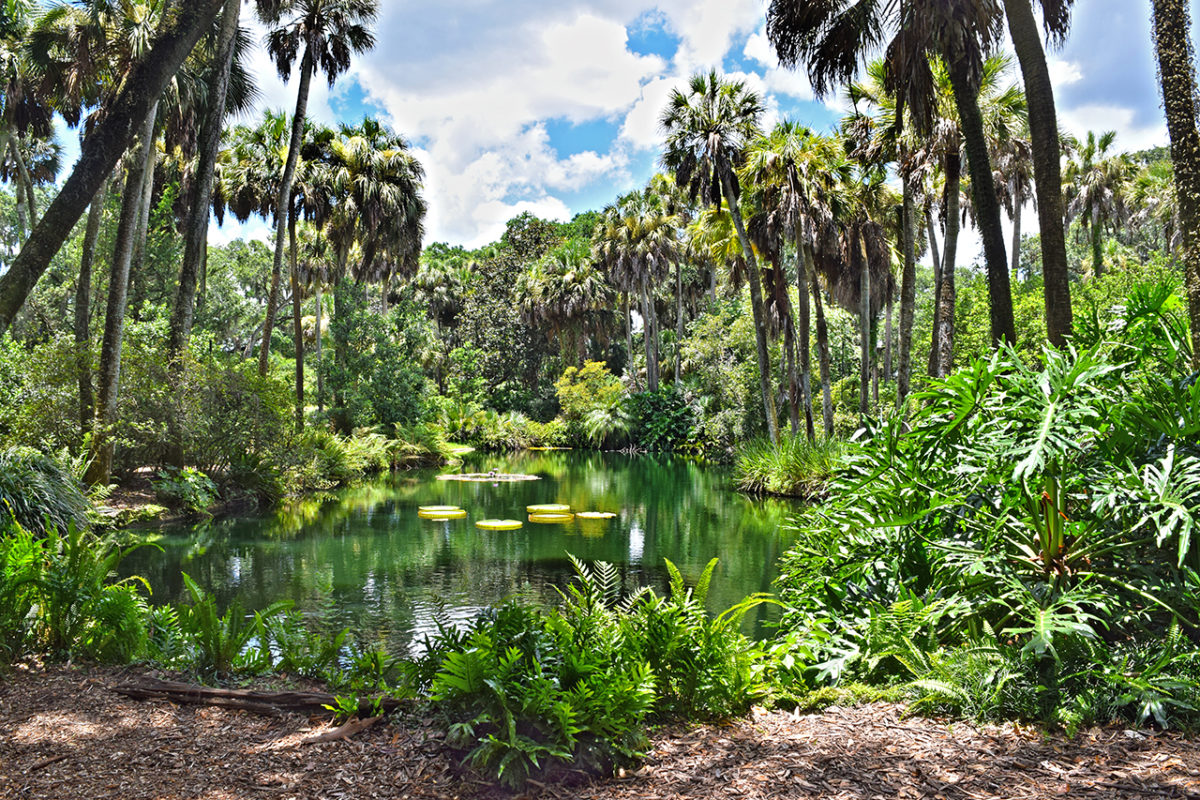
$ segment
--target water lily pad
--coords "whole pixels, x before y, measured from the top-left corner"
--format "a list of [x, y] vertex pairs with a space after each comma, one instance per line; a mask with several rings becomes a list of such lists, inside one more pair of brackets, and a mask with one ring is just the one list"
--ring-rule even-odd
[[571, 506], [564, 504], [542, 504], [538, 505], [527, 505], [527, 512], [531, 514], [558, 514], [571, 512]]
[[551, 524], [559, 524], [569, 522], [574, 519], [574, 515], [570, 513], [536, 513], [529, 515], [529, 521], [534, 523]]
[[592, 520], [605, 520], [614, 518], [618, 515], [612, 512], [588, 511], [578, 512], [575, 514], [579, 519]]
[[461, 507], [453, 505], [430, 505], [428, 506], [420, 506], [417, 511], [420, 513], [441, 514], [454, 512], [463, 510]]
[[459, 509], [454, 511], [432, 512], [417, 512], [420, 518], [432, 521], [446, 521], [465, 518], [468, 514], [464, 509]]
[[508, 519], [503, 520], [495, 519], [481, 520], [476, 522], [476, 526], [484, 530], [501, 531], [507, 531], [519, 529], [522, 525], [521, 521]]

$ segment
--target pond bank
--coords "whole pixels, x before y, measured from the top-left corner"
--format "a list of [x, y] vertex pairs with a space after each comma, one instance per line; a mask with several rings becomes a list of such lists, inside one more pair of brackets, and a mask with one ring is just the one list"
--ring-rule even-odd
[[[729, 724], [667, 729], [654, 733], [646, 763], [622, 777], [592, 781], [570, 772], [563, 783], [532, 785], [524, 797], [605, 800], [644, 798], [861, 798], [865, 797], [1038, 798], [1061, 795], [1091, 798], [1200, 797], [1200, 743], [1176, 734], [1106, 728], [1082, 732], [1073, 740], [1014, 725], [982, 726], [904, 717], [901, 705], [877, 704], [807, 715], [760, 711]], [[98, 668], [16, 668], [0, 685], [0, 797], [77, 798], [291, 798], [514, 798], [459, 768], [459, 757], [444, 746], [437, 727], [417, 716], [401, 714], [350, 739], [305, 745], [301, 741], [330, 727], [328, 720], [292, 714], [273, 718], [227, 709], [129, 700], [110, 690], [139, 671]]]

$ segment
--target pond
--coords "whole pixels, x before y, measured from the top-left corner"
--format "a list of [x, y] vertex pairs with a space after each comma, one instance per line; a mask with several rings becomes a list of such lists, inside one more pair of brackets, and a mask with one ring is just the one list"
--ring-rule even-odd
[[[720, 559], [708, 601], [712, 611], [724, 610], [750, 593], [771, 590], [778, 557], [791, 538], [785, 527], [797, 506], [784, 501], [750, 499], [731, 490], [728, 470], [670, 457], [551, 450], [499, 456], [472, 454], [458, 471], [529, 473], [541, 480], [509, 483], [438, 481], [434, 469], [401, 473], [361, 487], [300, 500], [265, 516], [225, 519], [196, 526], [165, 527], [147, 537], [161, 548], [144, 547], [127, 557], [121, 572], [146, 576], [154, 590], [153, 603], [184, 601], [183, 571], [216, 596], [222, 608], [234, 600], [250, 610], [286, 598], [319, 627], [350, 626], [355, 633], [396, 653], [415, 652], [438, 622], [461, 624], [487, 606], [517, 593], [552, 601], [574, 575], [568, 552], [585, 561], [607, 561], [618, 566], [627, 589], [647, 584], [662, 592], [668, 581], [663, 558], [670, 558], [692, 584], [712, 557]], [[527, 504], [566, 503], [574, 510], [615, 512], [615, 518], [554, 524], [528, 523]], [[418, 518], [419, 505], [459, 505], [469, 513], [466, 519], [437, 522]], [[493, 533], [476, 527], [475, 521], [491, 518], [522, 520], [521, 530]], [[771, 609], [761, 605], [745, 625], [748, 633], [758, 632]]]

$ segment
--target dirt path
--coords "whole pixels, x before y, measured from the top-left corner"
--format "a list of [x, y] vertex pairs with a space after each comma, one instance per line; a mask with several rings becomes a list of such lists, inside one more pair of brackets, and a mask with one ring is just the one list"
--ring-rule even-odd
[[[1081, 733], [1073, 742], [1010, 726], [980, 728], [902, 716], [899, 706], [875, 705], [804, 716], [766, 712], [728, 725], [659, 732], [646, 765], [628, 776], [571, 787], [559, 785], [531, 786], [530, 798], [790, 798], [978, 800], [985, 798], [1200, 798], [1200, 742], [1175, 735], [1107, 729]], [[260, 717], [233, 710], [131, 701], [108, 690], [120, 677], [116, 671], [55, 668], [44, 671], [18, 670], [0, 678], [0, 797], [48, 800], [87, 798], [206, 799], [456, 798], [508, 796], [458, 770], [456, 757], [443, 751], [436, 730], [416, 719], [375, 727], [350, 740], [307, 745], [300, 742], [328, 727], [327, 721], [299, 716]]]

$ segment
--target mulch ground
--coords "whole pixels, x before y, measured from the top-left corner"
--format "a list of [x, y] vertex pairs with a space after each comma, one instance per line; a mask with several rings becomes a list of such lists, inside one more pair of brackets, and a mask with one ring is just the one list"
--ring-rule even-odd
[[[1011, 725], [979, 727], [904, 716], [903, 707], [879, 704], [808, 715], [760, 712], [734, 723], [657, 732], [647, 762], [638, 770], [616, 778], [574, 785], [530, 785], [529, 798], [830, 798], [862, 800], [910, 798], [981, 800], [985, 798], [1200, 798], [1200, 743], [1173, 733], [1103, 729], [1085, 732], [1070, 740]], [[242, 799], [240, 798], [511, 798], [462, 771], [431, 723], [410, 716], [372, 727], [348, 740], [305, 745], [304, 740], [329, 728], [328, 720], [294, 715], [267, 718], [229, 709], [128, 700], [110, 689], [129, 675], [100, 669], [20, 668], [0, 678], [0, 798]]]

